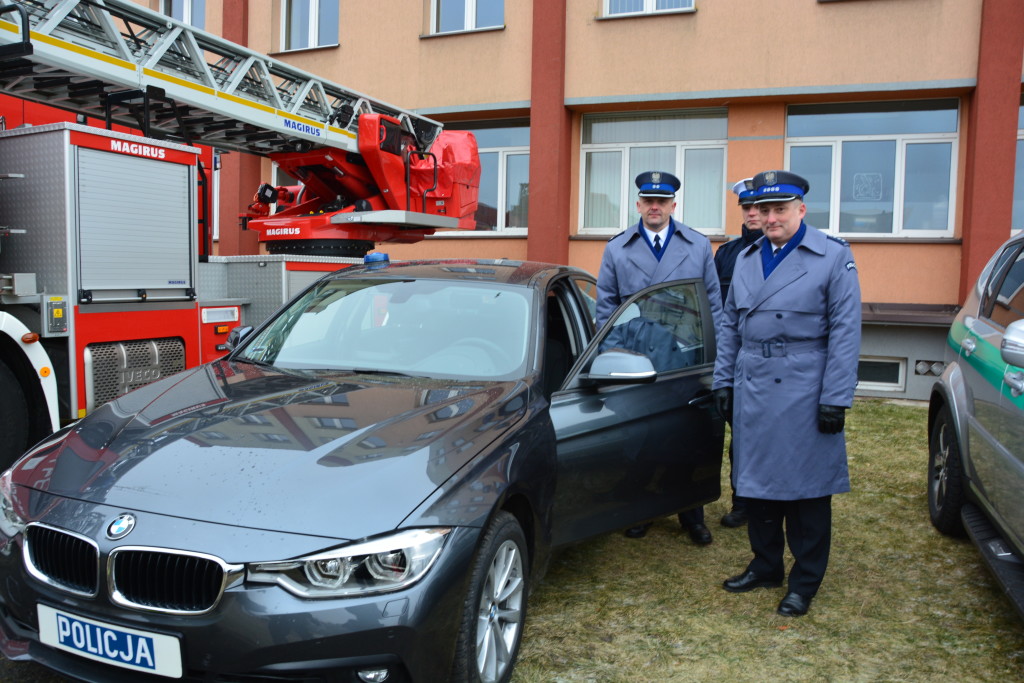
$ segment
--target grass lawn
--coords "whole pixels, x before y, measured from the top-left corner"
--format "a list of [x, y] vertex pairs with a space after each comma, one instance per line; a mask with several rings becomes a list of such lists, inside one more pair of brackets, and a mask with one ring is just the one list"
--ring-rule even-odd
[[720, 581], [744, 569], [750, 556], [745, 528], [727, 529], [717, 523], [728, 508], [728, 466], [723, 473], [723, 498], [705, 509], [715, 543], [706, 547], [693, 546], [674, 518], [659, 519], [643, 540], [612, 533], [560, 552], [532, 597], [514, 683], [572, 681], [925, 681], [1003, 681], [1024, 679], [1024, 627], [969, 541], [941, 536], [929, 523], [926, 496], [927, 437], [925, 405], [861, 399], [847, 416], [847, 439], [853, 492], [833, 498], [833, 550], [826, 579], [807, 616], [787, 619], [774, 613], [786, 589], [761, 589], [740, 595], [722, 590]]

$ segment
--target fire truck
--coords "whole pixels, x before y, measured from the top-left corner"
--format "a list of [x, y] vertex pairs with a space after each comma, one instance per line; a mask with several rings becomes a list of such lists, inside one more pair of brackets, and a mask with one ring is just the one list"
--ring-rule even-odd
[[[418, 241], [440, 229], [472, 228], [481, 171], [472, 134], [443, 130], [439, 123], [327, 81], [126, 0], [25, 0], [0, 6], [0, 94], [70, 112], [75, 121], [27, 122], [0, 131], [0, 467], [4, 467], [31, 443], [122, 393], [223, 354], [228, 329], [241, 323], [256, 324], [317, 276], [360, 259], [378, 243]], [[252, 256], [213, 256], [210, 211], [212, 150], [267, 156], [302, 185], [301, 193], [264, 183], [242, 215], [243, 228], [258, 231], [267, 254]]]

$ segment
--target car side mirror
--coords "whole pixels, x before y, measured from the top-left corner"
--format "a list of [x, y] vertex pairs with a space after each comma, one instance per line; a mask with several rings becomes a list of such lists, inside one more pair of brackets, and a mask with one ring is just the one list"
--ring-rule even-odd
[[634, 384], [654, 382], [657, 378], [657, 373], [648, 357], [638, 353], [622, 350], [611, 350], [600, 354], [594, 359], [589, 372], [580, 376], [581, 380], [587, 384], [607, 385], [612, 384]]
[[1024, 368], [1024, 319], [1013, 322], [1008, 325], [1004, 333], [1000, 348], [1002, 359], [1006, 362], [1017, 367]]
[[233, 350], [239, 346], [239, 345], [249, 333], [251, 333], [254, 328], [251, 326], [239, 326], [230, 330], [226, 342], [226, 346], [229, 351]]

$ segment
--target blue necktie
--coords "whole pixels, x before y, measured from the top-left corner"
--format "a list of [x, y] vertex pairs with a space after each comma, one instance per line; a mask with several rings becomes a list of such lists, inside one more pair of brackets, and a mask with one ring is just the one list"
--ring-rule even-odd
[[661, 250], [661, 246], [660, 237], [661, 236], [656, 234], [654, 240], [654, 248], [656, 252], [660, 252]]

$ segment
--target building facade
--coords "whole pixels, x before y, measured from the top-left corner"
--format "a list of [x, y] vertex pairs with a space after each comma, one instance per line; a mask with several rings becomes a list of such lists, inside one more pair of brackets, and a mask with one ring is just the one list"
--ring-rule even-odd
[[[477, 134], [483, 169], [477, 229], [386, 248], [393, 259], [451, 257], [530, 259], [568, 263], [596, 272], [606, 240], [637, 219], [632, 179], [641, 169], [668, 169], [683, 180], [676, 218], [706, 234], [716, 247], [740, 233], [740, 216], [728, 187], [735, 181], [769, 168], [791, 169], [809, 178], [808, 223], [851, 242], [860, 274], [865, 309], [860, 394], [925, 399], [943, 359], [946, 327], [993, 250], [1024, 223], [1024, 17], [1019, 0], [727, 0], [408, 0], [395, 4], [369, 0], [138, 0], [142, 3], [332, 81]], [[258, 253], [255, 235], [238, 230], [236, 217], [260, 181], [279, 181], [269, 161], [233, 155], [221, 157], [219, 250], [221, 254]]]

